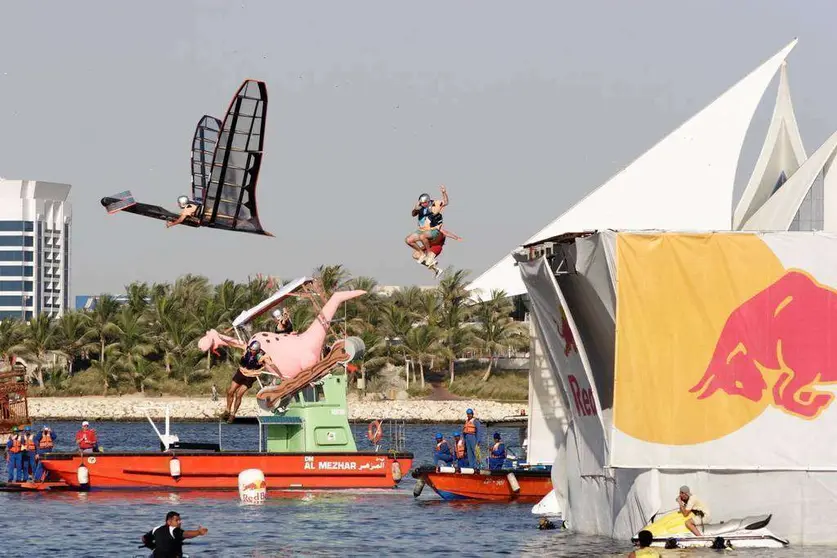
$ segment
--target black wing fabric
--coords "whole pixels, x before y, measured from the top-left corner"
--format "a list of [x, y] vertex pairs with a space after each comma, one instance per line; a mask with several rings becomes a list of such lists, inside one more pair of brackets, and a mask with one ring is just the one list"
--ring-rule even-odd
[[248, 79], [241, 86], [232, 101], [223, 122], [212, 164], [209, 184], [206, 190], [202, 222], [205, 226], [272, 236], [262, 228], [258, 216], [255, 192], [263, 154], [265, 124], [267, 105], [267, 89], [263, 82]]
[[210, 179], [212, 163], [222, 124], [220, 120], [212, 116], [204, 115], [197, 124], [192, 145], [192, 199], [202, 204], [204, 201], [206, 189]]

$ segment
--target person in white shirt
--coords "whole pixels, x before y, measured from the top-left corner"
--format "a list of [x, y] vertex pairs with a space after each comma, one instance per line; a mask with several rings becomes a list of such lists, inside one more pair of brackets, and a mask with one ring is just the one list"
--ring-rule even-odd
[[680, 491], [676, 500], [679, 506], [680, 511], [687, 519], [685, 522], [686, 527], [696, 536], [703, 536], [696, 524], [703, 526], [710, 523], [710, 515], [709, 510], [705, 503], [691, 493], [690, 488], [684, 485], [680, 487]]

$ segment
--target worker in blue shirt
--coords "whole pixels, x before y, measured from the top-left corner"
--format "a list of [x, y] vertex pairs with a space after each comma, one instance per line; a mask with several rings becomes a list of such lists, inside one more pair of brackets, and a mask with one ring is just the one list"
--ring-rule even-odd
[[434, 460], [438, 466], [448, 466], [453, 463], [454, 457], [448, 442], [440, 432], [435, 435], [436, 443], [434, 451]]
[[462, 438], [460, 432], [453, 433], [454, 441], [454, 449], [456, 461], [456, 465], [460, 468], [469, 467], [465, 442]]
[[35, 442], [37, 454], [34, 481], [39, 482], [45, 478], [45, 471], [42, 465], [42, 456], [52, 451], [53, 451], [56, 439], [56, 435], [50, 428], [48, 425], [44, 425], [42, 430], [35, 436]]
[[475, 418], [473, 409], [469, 408], [466, 411], [466, 420], [462, 430], [464, 436], [468, 461], [471, 468], [479, 468], [479, 461], [476, 455], [476, 449], [480, 439], [484, 439], [483, 434], [484, 427], [479, 420]]
[[491, 448], [489, 458], [489, 470], [497, 470], [502, 469], [507, 456], [505, 447], [503, 443], [499, 432], [493, 433], [494, 442]]
[[22, 463], [22, 439], [17, 426], [14, 426], [6, 444], [7, 457], [8, 461], [8, 482], [24, 482]]

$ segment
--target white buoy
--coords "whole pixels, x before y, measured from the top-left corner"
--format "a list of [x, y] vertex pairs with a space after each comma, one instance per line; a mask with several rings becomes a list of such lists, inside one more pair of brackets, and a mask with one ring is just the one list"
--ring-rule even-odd
[[393, 479], [397, 482], [401, 480], [403, 476], [400, 465], [398, 461], [394, 461], [392, 464], [392, 475]]
[[181, 468], [179, 460], [177, 457], [173, 457], [170, 461], [170, 473], [172, 477], [176, 480], [180, 478], [181, 474]]
[[77, 479], [81, 489], [85, 489], [89, 488], [89, 471], [82, 461], [77, 471]]
[[241, 502], [247, 504], [260, 504], [264, 502], [267, 488], [264, 473], [258, 469], [248, 469], [239, 473], [238, 479], [239, 493]]
[[442, 466], [440, 467], [439, 468], [439, 472], [442, 473], [456, 473], [456, 468], [451, 466]]
[[513, 492], [516, 493], [520, 491], [520, 486], [518, 482], [514, 473], [510, 471], [507, 475], [507, 479], [511, 487]]
[[472, 468], [468, 467], [463, 467], [459, 469], [462, 474], [474, 474], [475, 472], [476, 471]]

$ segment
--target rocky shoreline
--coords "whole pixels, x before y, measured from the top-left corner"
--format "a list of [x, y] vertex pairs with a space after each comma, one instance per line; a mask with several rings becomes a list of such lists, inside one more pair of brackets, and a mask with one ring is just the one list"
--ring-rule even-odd
[[[164, 418], [166, 404], [171, 408], [171, 419], [193, 421], [217, 421], [224, 407], [224, 400], [219, 395], [219, 401], [214, 402], [208, 397], [193, 398], [181, 397], [146, 397], [139, 395], [115, 397], [90, 396], [80, 397], [29, 397], [28, 404], [30, 417], [36, 421], [59, 420], [120, 421], [146, 420], [145, 408], [150, 408], [150, 417], [157, 419]], [[363, 400], [350, 395], [348, 403], [349, 421], [365, 421], [391, 419], [415, 423], [454, 423], [462, 421], [467, 408], [473, 408], [477, 417], [486, 422], [498, 422], [521, 419], [521, 411], [528, 413], [528, 405], [524, 403], [504, 403], [492, 401], [468, 400], [450, 400], [444, 401], [417, 399], [403, 400]], [[245, 397], [238, 412], [239, 418], [254, 417], [260, 414], [254, 397]]]

